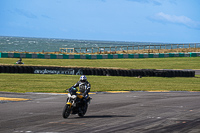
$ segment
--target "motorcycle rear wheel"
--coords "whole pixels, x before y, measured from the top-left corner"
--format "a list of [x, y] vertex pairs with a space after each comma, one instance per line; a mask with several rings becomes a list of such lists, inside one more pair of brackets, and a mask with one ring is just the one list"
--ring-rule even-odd
[[64, 107], [62, 114], [63, 118], [65, 118], [65, 119], [69, 117], [71, 111], [70, 106], [66, 104]]

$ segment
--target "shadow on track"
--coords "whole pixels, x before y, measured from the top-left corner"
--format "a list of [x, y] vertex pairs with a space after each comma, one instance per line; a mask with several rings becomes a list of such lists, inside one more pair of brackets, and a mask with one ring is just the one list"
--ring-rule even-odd
[[92, 115], [90, 116], [78, 117], [74, 117], [78, 119], [80, 118], [82, 119], [85, 118], [111, 118], [124, 117], [133, 117], [135, 116], [127, 115]]

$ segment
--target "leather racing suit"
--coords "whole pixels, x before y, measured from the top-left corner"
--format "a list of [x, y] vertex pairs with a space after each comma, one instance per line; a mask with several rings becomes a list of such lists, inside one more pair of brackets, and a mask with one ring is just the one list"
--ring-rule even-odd
[[88, 94], [90, 91], [91, 86], [89, 82], [87, 81], [84, 82], [78, 81], [75, 85], [70, 88], [69, 87], [69, 91], [70, 93], [71, 89], [78, 87], [79, 87], [79, 92], [81, 92], [83, 96], [87, 99], [87, 98], [89, 95]]

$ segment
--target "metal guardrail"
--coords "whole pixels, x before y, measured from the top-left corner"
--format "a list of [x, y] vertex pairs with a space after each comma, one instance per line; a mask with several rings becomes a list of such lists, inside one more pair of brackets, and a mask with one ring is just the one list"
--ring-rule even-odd
[[113, 53], [111, 52], [115, 53], [119, 51], [126, 52], [128, 52], [127, 53], [132, 51], [133, 53], [136, 50], [154, 50], [171, 49], [175, 49], [192, 48], [200, 48], [200, 43], [191, 43], [189, 44], [168, 44], [152, 45], [140, 45], [118, 46], [102, 47], [88, 47], [72, 48], [60, 48], [60, 52], [69, 53], [104, 53], [106, 52]]

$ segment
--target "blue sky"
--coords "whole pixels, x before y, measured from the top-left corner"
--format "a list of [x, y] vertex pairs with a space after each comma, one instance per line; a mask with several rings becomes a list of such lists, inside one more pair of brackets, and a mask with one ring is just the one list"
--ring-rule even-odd
[[12, 36], [31, 37], [54, 38], [73, 39], [96, 40], [123, 41], [144, 42], [154, 42], [177, 43], [200, 42], [200, 0], [0, 0], [0, 36]]

